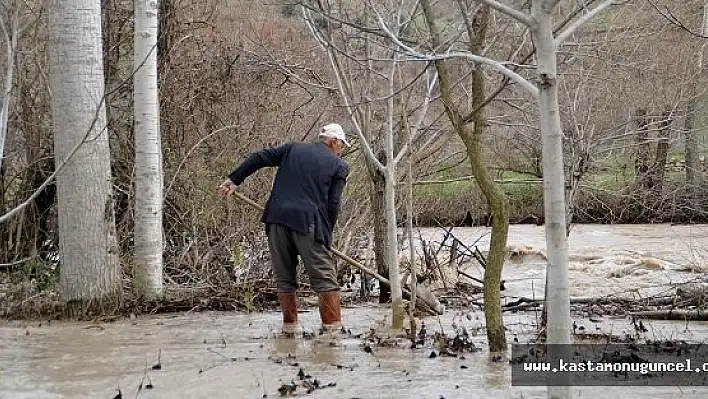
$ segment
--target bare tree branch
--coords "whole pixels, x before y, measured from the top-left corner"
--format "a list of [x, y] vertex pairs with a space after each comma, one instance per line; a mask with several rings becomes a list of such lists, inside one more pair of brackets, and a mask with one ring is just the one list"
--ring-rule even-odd
[[401, 160], [411, 149], [411, 143], [417, 139], [420, 133], [420, 127], [427, 113], [431, 99], [433, 90], [436, 85], [437, 79], [437, 72], [431, 81], [429, 78], [428, 89], [425, 96], [422, 108], [419, 112], [418, 118], [411, 127], [410, 136], [411, 134], [410, 140], [407, 141], [400, 150], [394, 160], [394, 164], [398, 164]]
[[449, 51], [443, 54], [426, 55], [406, 45], [395, 35], [388, 28], [379, 15], [379, 22], [382, 28], [387, 34], [390, 39], [406, 53], [412, 57], [420, 61], [432, 61], [443, 60], [453, 58], [461, 58], [468, 59], [474, 62], [490, 66], [493, 69], [515, 82], [519, 84], [531, 94], [536, 99], [538, 99], [538, 90], [536, 86], [520, 75], [508, 68], [502, 63], [488, 58], [479, 56], [466, 51]]
[[176, 181], [180, 170], [188, 158], [196, 148], [209, 138], [217, 134], [227, 130], [236, 128], [236, 125], [229, 125], [218, 129], [211, 132], [203, 137], [193, 145], [180, 162], [174, 173], [173, 177], [169, 185], [165, 190], [163, 196], [166, 198], [172, 187]]
[[708, 36], [702, 33], [695, 32], [684, 24], [678, 17], [674, 15], [667, 5], [664, 10], [660, 9], [658, 5], [652, 0], [647, 0], [650, 5], [664, 18], [670, 23], [675, 26], [683, 30], [696, 37], [704, 39], [708, 39]]
[[556, 36], [555, 43], [556, 47], [559, 47], [565, 40], [582, 26], [601, 12], [610, 6], [615, 4], [615, 0], [606, 0], [600, 4], [590, 11], [585, 14], [581, 17], [574, 21], [571, 25], [566, 28]]
[[551, 12], [560, 2], [560, 0], [545, 0], [544, 4], [543, 5], [543, 9], [548, 12]]
[[511, 17], [520, 22], [528, 26], [533, 28], [536, 24], [534, 20], [527, 14], [512, 7], [508, 5], [503, 4], [495, 0], [480, 0], [481, 3], [485, 4], [498, 11], [506, 15]]
[[364, 134], [361, 126], [355, 115], [355, 111], [350, 101], [351, 91], [347, 88], [342, 76], [342, 70], [337, 60], [332, 51], [328, 41], [317, 31], [307, 8], [302, 7], [303, 17], [311, 33], [320, 46], [327, 54], [334, 73], [337, 80], [338, 87], [346, 109], [354, 126], [358, 137], [361, 143], [360, 144], [368, 161], [374, 164], [379, 171], [383, 172], [385, 168], [383, 164], [378, 159], [374, 154], [369, 143]]

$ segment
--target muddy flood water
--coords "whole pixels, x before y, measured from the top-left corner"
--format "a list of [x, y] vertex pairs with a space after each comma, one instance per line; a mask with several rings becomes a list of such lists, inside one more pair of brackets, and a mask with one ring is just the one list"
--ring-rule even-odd
[[[277, 337], [280, 313], [187, 313], [142, 317], [101, 324], [85, 323], [0, 321], [0, 398], [115, 398], [120, 389], [123, 398], [280, 398], [280, 389], [294, 381], [301, 385], [302, 376], [322, 387], [308, 394], [300, 387], [293, 393], [300, 397], [329, 398], [546, 398], [546, 388], [512, 386], [510, 364], [491, 360], [486, 347], [483, 314], [477, 310], [448, 311], [444, 316], [423, 318], [428, 333], [443, 330], [448, 334], [463, 326], [474, 335], [472, 339], [481, 352], [465, 353], [464, 358], [430, 356], [435, 349], [432, 345], [413, 350], [403, 339], [399, 347], [363, 346], [361, 337], [374, 329], [385, 336], [389, 311], [373, 303], [343, 308], [344, 326], [352, 332], [333, 341], [314, 337], [291, 339]], [[707, 263], [708, 226], [641, 225], [637, 226], [599, 226], [582, 225], [574, 227], [570, 240], [571, 297], [588, 297], [614, 294], [626, 296], [653, 295], [680, 281], [702, 280]], [[505, 268], [508, 301], [520, 296], [542, 296], [544, 274], [542, 252], [545, 247], [543, 226], [511, 226], [509, 245], [525, 247], [525, 253], [508, 261]], [[708, 387], [575, 387], [575, 398], [707, 398]], [[704, 342], [708, 337], [708, 322], [647, 321], [646, 338]], [[535, 312], [505, 314], [508, 340], [527, 341], [535, 331]], [[632, 328], [629, 319], [604, 317], [599, 320], [573, 319], [591, 331], [619, 334]], [[303, 309], [300, 322], [305, 332], [316, 332], [320, 320], [315, 309]], [[466, 243], [472, 243], [489, 230], [481, 228], [455, 229], [455, 235]], [[424, 238], [432, 240], [443, 236], [440, 230], [424, 230]], [[488, 237], [477, 243], [483, 251]]]

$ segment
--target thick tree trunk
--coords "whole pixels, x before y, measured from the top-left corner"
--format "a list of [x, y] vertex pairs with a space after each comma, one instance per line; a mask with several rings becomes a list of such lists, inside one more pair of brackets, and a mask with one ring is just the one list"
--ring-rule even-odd
[[[566, 228], [566, 211], [562, 132], [557, 91], [557, 76], [556, 55], [551, 14], [553, 9], [545, 5], [545, 1], [535, 0], [532, 5], [532, 17], [537, 26], [531, 30], [536, 48], [540, 119], [542, 134], [544, 185], [544, 204], [547, 258], [548, 256], [546, 302], [548, 307], [547, 340], [548, 344], [571, 344], [570, 329], [571, 325], [568, 283], [568, 254]], [[561, 399], [572, 398], [571, 388], [567, 386], [553, 386], [548, 388], [548, 397]], [[550, 347], [551, 355], [562, 357], [563, 351], [557, 352], [555, 347]]]
[[134, 95], [135, 141], [136, 156], [135, 161], [135, 285], [138, 294], [148, 299], [154, 299], [163, 295], [163, 233], [162, 224], [163, 178], [161, 139], [159, 125], [158, 81], [157, 76], [157, 53], [158, 7], [156, 0], [135, 0], [135, 58]]
[[119, 305], [121, 296], [117, 243], [116, 243], [109, 149], [104, 101], [104, 78], [103, 71], [100, 0], [76, 0], [72, 2], [49, 1], [49, 51], [55, 154], [55, 164], [62, 163], [75, 146], [84, 142], [73, 158], [57, 176], [60, 256], [60, 290], [70, 316], [93, 310], [100, 311]]

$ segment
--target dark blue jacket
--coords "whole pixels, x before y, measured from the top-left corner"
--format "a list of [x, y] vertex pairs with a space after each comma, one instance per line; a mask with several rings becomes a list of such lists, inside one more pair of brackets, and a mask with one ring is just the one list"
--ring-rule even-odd
[[267, 226], [273, 223], [280, 224], [300, 233], [307, 234], [310, 226], [314, 224], [315, 239], [330, 249], [332, 244], [332, 234], [340, 209], [341, 198], [349, 173], [349, 166], [321, 143], [291, 143], [273, 148], [269, 148], [250, 154], [244, 162], [230, 173], [229, 178], [234, 184], [239, 185], [249, 176], [263, 167], [278, 167], [271, 194], [266, 204], [261, 220]]

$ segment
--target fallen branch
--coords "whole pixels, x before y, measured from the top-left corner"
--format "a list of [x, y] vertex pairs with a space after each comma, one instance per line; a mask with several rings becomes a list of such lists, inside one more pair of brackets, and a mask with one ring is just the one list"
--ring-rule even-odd
[[530, 309], [534, 309], [540, 306], [540, 303], [532, 302], [528, 302], [530, 303], [523, 303], [518, 305], [506, 307], [506, 306], [502, 308], [503, 313], [504, 312], [515, 312], [522, 311]]
[[[484, 281], [480, 279], [474, 277], [460, 270], [457, 270], [458, 274], [468, 278], [472, 280], [481, 284], [482, 284], [482, 287], [478, 287], [482, 289], [483, 289]], [[500, 290], [503, 291], [505, 290], [505, 280], [500, 281]]]
[[[413, 182], [413, 185], [436, 185], [452, 183], [464, 181], [476, 180], [472, 175], [455, 178], [442, 180], [420, 180]], [[495, 179], [495, 183], [502, 184], [541, 184], [544, 182], [540, 179], [511, 180]]]
[[698, 310], [656, 310], [654, 311], [648, 311], [630, 312], [629, 315], [640, 318], [659, 320], [678, 320], [682, 321], [686, 320], [697, 321], [708, 321], [708, 313]]
[[18, 265], [25, 263], [32, 260], [34, 256], [8, 263], [0, 263], [0, 268], [11, 268]]
[[502, 306], [502, 311], [506, 312], [511, 311], [519, 311], [526, 310], [530, 308], [535, 308], [541, 305], [543, 301], [522, 297], [516, 301], [508, 302]]

